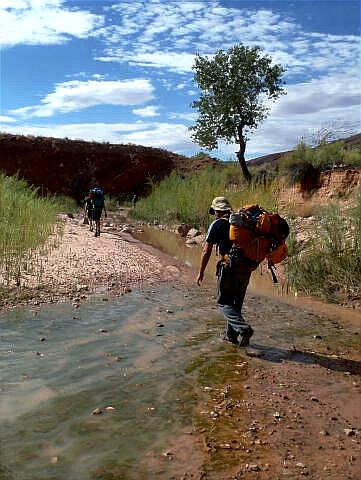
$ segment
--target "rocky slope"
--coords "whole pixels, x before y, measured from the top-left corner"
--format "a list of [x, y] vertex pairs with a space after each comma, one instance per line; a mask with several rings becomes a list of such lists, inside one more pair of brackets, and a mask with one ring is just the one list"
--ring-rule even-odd
[[108, 194], [116, 196], [123, 193], [142, 193], [147, 187], [149, 177], [159, 181], [175, 169], [182, 174], [212, 165], [218, 165], [217, 161], [209, 157], [191, 158], [175, 154], [165, 150], [145, 147], [130, 144], [122, 145], [42, 137], [25, 136], [6, 134], [0, 134], [0, 169], [10, 176], [17, 173], [31, 184], [40, 188], [42, 192], [46, 192], [69, 195], [79, 200], [83, 197], [90, 185], [96, 182], [103, 186]]

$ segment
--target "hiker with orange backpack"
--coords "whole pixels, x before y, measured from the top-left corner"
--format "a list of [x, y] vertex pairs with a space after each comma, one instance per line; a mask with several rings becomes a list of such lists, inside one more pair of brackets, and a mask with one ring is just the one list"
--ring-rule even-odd
[[[251, 274], [267, 256], [273, 276], [272, 266], [287, 255], [287, 248], [284, 241], [289, 232], [287, 222], [276, 214], [270, 214], [257, 205], [250, 205], [236, 213], [232, 213], [231, 205], [225, 197], [215, 197], [208, 212], [216, 217], [209, 227], [203, 249], [200, 269], [197, 279], [197, 284], [201, 285], [210, 256], [215, 244], [221, 257], [217, 265], [216, 273], [217, 281], [217, 302], [227, 322], [225, 333], [225, 338], [232, 343], [244, 347], [248, 346], [253, 333], [252, 327], [247, 323], [242, 314], [242, 307]], [[282, 233], [279, 233], [278, 223], [282, 225]], [[263, 223], [267, 233], [262, 231], [261, 227]], [[272, 219], [275, 224], [272, 228]]]

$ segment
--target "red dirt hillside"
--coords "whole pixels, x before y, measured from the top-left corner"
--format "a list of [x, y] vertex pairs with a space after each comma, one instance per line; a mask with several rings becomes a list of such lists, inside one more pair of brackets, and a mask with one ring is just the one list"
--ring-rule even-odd
[[209, 166], [215, 166], [220, 164], [216, 160], [209, 157], [201, 158], [191, 158], [173, 153], [165, 150], [134, 145], [112, 144], [43, 137], [26, 136], [6, 134], [0, 134], [0, 170], [9, 175], [13, 175], [17, 173], [30, 184], [41, 188], [45, 192], [68, 195], [80, 200], [89, 187], [95, 182], [104, 187], [107, 193], [113, 196], [132, 192], [141, 193], [146, 189], [149, 176], [158, 181], [174, 170], [182, 174]]

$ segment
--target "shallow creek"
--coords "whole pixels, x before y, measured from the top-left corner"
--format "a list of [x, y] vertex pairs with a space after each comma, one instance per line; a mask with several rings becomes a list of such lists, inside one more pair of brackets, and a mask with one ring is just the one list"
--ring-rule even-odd
[[[210, 391], [231, 380], [238, 384], [237, 396], [242, 397], [242, 386], [248, 375], [246, 357], [233, 346], [222, 341], [223, 321], [214, 304], [213, 291], [207, 287], [200, 289], [192, 285], [188, 290], [169, 286], [131, 292], [118, 298], [95, 295], [75, 309], [69, 302], [10, 311], [0, 317], [1, 340], [0, 351], [0, 480], [125, 480], [169, 479], [202, 460], [202, 451], [193, 447], [195, 429], [205, 424], [198, 406], [210, 396]], [[320, 349], [318, 334], [329, 344], [341, 349], [355, 345], [358, 338], [352, 328], [340, 328], [336, 321], [332, 325], [319, 315], [271, 298], [266, 301], [252, 290], [247, 296], [245, 313], [256, 331], [255, 341], [263, 352], [265, 361], [299, 361], [305, 363], [322, 362], [324, 357], [299, 354], [299, 358], [290, 358], [290, 345]], [[199, 262], [199, 250], [185, 248], [186, 254], [194, 258], [181, 257], [191, 265]], [[183, 456], [175, 450], [183, 445]], [[147, 240], [157, 247], [164, 248], [155, 241]], [[209, 274], [214, 275], [214, 268], [209, 265]]]
[[[287, 288], [287, 285], [280, 283], [274, 284], [270, 272], [265, 266], [259, 268], [252, 274], [250, 282], [249, 291], [254, 294], [258, 294], [276, 299], [281, 302], [301, 308], [305, 308], [315, 313], [325, 315], [331, 319], [344, 321], [359, 326], [361, 321], [361, 311], [341, 307], [337, 305], [323, 302], [315, 298], [304, 296], [302, 294], [296, 295]], [[155, 247], [164, 252], [184, 262], [197, 271], [199, 267], [201, 254], [199, 246], [191, 245], [187, 245], [184, 240], [174, 233], [166, 230], [162, 230], [144, 226], [143, 231], [133, 234], [136, 238]], [[214, 275], [216, 263], [218, 259], [213, 251], [208, 267], [207, 266], [206, 275], [214, 284]]]
[[[1, 316], [0, 374], [1, 378], [1, 403], [0, 407], [1, 435], [0, 478], [22, 480], [61, 479], [74, 480], [119, 478], [134, 479], [152, 478], [147, 464], [152, 456], [159, 457], [161, 467], [153, 467], [153, 474], [167, 478], [167, 457], [162, 455], [169, 447], [171, 438], [181, 434], [183, 430], [192, 431], [192, 409], [202, 386], [201, 373], [204, 362], [198, 360], [213, 351], [214, 357], [224, 361], [233, 352], [225, 352], [220, 341], [220, 319], [205, 297], [193, 298], [186, 292], [171, 288], [163, 288], [156, 291], [133, 292], [117, 299], [95, 296], [75, 310], [71, 304], [48, 305], [37, 309], [18, 309]], [[91, 414], [98, 407], [103, 413]]]

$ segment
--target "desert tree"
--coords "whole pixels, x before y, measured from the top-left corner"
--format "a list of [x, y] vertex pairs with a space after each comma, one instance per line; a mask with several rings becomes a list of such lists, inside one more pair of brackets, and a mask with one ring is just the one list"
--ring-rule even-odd
[[199, 115], [194, 126], [190, 127], [192, 139], [202, 147], [212, 150], [218, 147], [218, 143], [221, 139], [227, 143], [235, 143], [239, 145], [237, 157], [246, 180], [250, 182], [251, 176], [245, 160], [246, 143], [249, 139], [248, 134], [257, 128], [258, 124], [267, 117], [271, 101], [275, 101], [284, 92], [282, 76], [285, 70], [280, 64], [272, 65], [272, 58], [267, 55], [262, 55], [259, 47], [249, 47], [239, 44], [226, 51], [220, 50], [211, 58], [197, 54], [193, 68], [194, 72], [194, 79], [201, 91], [199, 99], [194, 101], [191, 106], [199, 111]]

